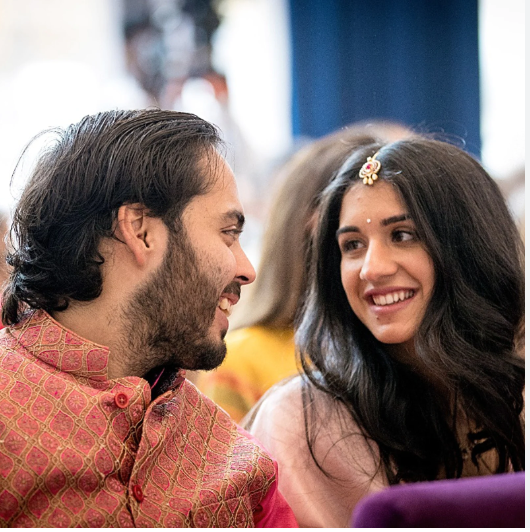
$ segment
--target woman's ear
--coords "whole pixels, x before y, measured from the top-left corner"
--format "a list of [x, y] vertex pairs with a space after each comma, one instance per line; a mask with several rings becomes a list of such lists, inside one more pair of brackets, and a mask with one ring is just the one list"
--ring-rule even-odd
[[154, 231], [158, 229], [156, 226], [163, 224], [162, 220], [148, 216], [148, 209], [140, 203], [121, 205], [118, 211], [117, 223], [115, 236], [128, 247], [139, 267], [144, 267], [147, 263], [151, 249], [152, 242], [154, 241]]

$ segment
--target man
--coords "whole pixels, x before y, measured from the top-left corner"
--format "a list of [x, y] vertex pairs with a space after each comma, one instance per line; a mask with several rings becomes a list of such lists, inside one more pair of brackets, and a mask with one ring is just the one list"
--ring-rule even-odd
[[254, 281], [255, 273], [238, 242], [244, 219], [232, 172], [219, 153], [220, 140], [215, 127], [193, 115], [159, 110], [105, 112], [89, 117], [59, 133], [57, 142], [40, 158], [15, 210], [12, 229], [14, 248], [7, 259], [13, 269], [2, 299], [2, 318], [6, 327], [0, 334], [0, 521], [1, 526], [64, 527], [121, 527], [296, 526], [292, 513], [277, 489], [276, 464], [250, 436], [184, 378], [184, 370], [211, 369], [220, 364], [225, 354], [224, 338], [231, 306], [237, 303], [241, 286]]

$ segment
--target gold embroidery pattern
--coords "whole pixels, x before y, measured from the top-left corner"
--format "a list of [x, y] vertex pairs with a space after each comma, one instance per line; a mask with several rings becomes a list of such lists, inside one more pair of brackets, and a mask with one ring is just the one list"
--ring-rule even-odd
[[61, 327], [45, 313], [37, 312], [19, 327], [0, 331], [0, 526], [47, 527], [157, 527], [253, 527], [253, 513], [276, 478], [274, 464], [268, 455], [241, 433], [228, 415], [185, 380], [175, 389], [150, 402], [150, 388], [144, 379], [132, 377], [109, 381], [106, 377], [108, 350], [80, 338]]

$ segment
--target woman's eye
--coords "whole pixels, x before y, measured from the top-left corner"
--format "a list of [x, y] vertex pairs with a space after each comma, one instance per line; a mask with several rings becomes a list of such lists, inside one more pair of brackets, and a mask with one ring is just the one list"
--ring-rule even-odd
[[341, 247], [342, 252], [344, 253], [357, 250], [361, 248], [363, 243], [359, 240], [353, 239], [349, 239], [351, 240], [346, 240], [342, 242], [340, 247]]
[[415, 231], [409, 230], [398, 230], [393, 232], [393, 240], [397, 242], [408, 242], [417, 241], [418, 237]]

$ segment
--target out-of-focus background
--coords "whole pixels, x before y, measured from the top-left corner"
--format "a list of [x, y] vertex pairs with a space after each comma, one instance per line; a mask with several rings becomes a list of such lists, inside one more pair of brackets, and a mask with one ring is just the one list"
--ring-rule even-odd
[[478, 157], [503, 188], [516, 217], [524, 219], [525, 101], [525, 0], [61, 0], [0, 0], [0, 209], [12, 209], [20, 182], [10, 187], [11, 175], [22, 150], [32, 137], [45, 128], [68, 125], [87, 114], [108, 109], [156, 106], [193, 112], [217, 124], [224, 133], [249, 222], [243, 243], [254, 265], [258, 263], [262, 226], [275, 168], [308, 139], [319, 137], [358, 120], [390, 119], [422, 131], [437, 132], [463, 139], [465, 149]]

